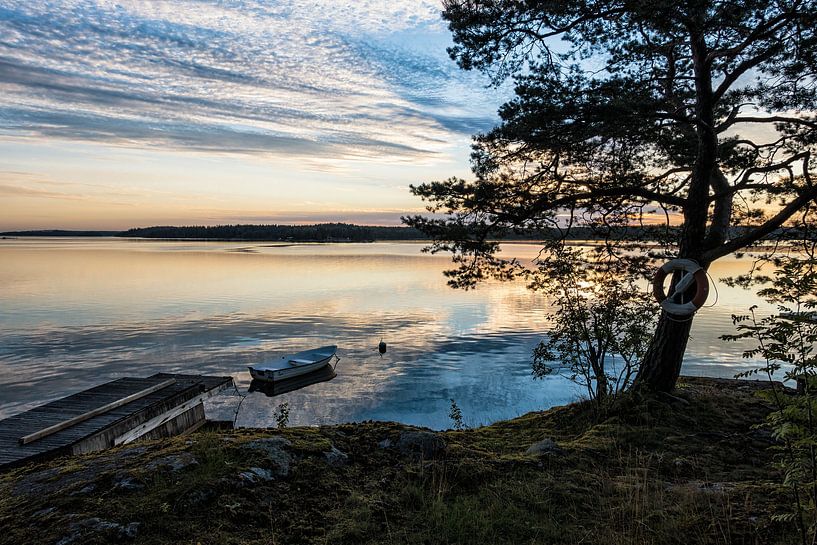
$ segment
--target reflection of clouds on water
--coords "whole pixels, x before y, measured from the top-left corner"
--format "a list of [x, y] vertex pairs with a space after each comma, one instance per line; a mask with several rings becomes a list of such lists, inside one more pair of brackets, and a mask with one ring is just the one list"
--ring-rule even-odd
[[[260, 394], [251, 394], [243, 403], [238, 424], [246, 426], [265, 425], [273, 421], [273, 413], [281, 402], [288, 401], [291, 411], [291, 424], [322, 424], [356, 420], [393, 420], [438, 428], [449, 427], [448, 412], [451, 398], [456, 400], [470, 424], [479, 424], [512, 417], [525, 412], [568, 402], [575, 397], [575, 388], [560, 377], [550, 377], [544, 381], [535, 382], [530, 379], [530, 352], [540, 337], [530, 335], [493, 335], [446, 339], [421, 347], [402, 348], [399, 343], [381, 360], [374, 350], [358, 349], [345, 350], [337, 369], [337, 377], [331, 381], [270, 398]], [[210, 410], [220, 418], [230, 418], [234, 402], [224, 400]], [[241, 376], [240, 388], [246, 388], [246, 379]]]
[[[533, 382], [530, 373], [531, 351], [546, 329], [547, 301], [519, 285], [488, 283], [469, 293], [449, 289], [441, 272], [450, 265], [447, 258], [419, 255], [420, 244], [301, 245], [284, 247], [256, 244], [54, 240], [0, 244], [0, 333], [0, 417], [121, 376], [171, 372], [232, 375], [243, 392], [250, 385], [246, 365], [277, 354], [333, 343], [341, 347], [337, 379], [271, 398], [252, 393], [242, 406], [239, 425], [267, 425], [280, 402], [289, 401], [292, 424], [314, 424], [369, 419], [395, 420], [434, 427], [447, 427], [450, 398], [457, 401], [469, 425], [480, 424], [571, 401], [580, 390], [559, 375]], [[728, 376], [753, 365], [740, 357], [745, 345], [723, 343], [718, 336], [733, 331], [730, 316], [757, 302], [750, 293], [721, 287], [718, 306], [701, 310], [694, 324], [683, 373]], [[238, 398], [223, 397], [207, 406], [213, 417], [230, 419]], [[715, 279], [748, 268], [748, 262], [726, 261], [720, 274], [717, 263], [712, 274]], [[381, 360], [376, 348], [381, 337], [389, 344], [389, 352]], [[532, 245], [512, 245], [521, 253], [532, 253]], [[236, 248], [252, 248], [257, 252], [230, 252]]]
[[279, 352], [305, 348], [328, 339], [344, 339], [348, 344], [371, 338], [379, 331], [418, 329], [418, 336], [423, 337], [430, 321], [413, 322], [401, 316], [380, 315], [377, 330], [361, 322], [362, 316], [341, 317], [282, 315], [274, 317], [251, 317], [239, 314], [192, 320], [166, 320], [136, 324], [58, 328], [42, 331], [5, 334], [0, 352], [0, 372], [5, 379], [3, 401], [19, 396], [31, 397], [32, 386], [22, 377], [38, 377], [45, 396], [71, 382], [79, 385], [100, 382], [99, 377], [105, 377], [158, 372], [194, 372], [204, 374], [234, 374], [240, 378], [245, 374], [246, 366]]

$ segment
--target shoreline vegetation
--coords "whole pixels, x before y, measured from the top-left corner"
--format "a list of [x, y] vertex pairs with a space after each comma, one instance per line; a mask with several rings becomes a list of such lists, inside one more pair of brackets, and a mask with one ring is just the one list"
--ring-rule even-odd
[[[430, 241], [429, 237], [421, 231], [412, 227], [360, 225], [341, 223], [323, 223], [308, 225], [246, 224], [207, 226], [158, 226], [128, 229], [124, 231], [68, 230], [57, 229], [41, 230], [27, 230], [0, 232], [0, 236], [6, 239], [17, 237], [97, 237], [142, 238], [162, 240], [228, 241], [263, 242], [352, 242], [356, 243], [383, 241]], [[599, 231], [586, 227], [572, 227], [567, 235], [555, 229], [533, 230], [519, 230], [503, 234], [501, 240], [507, 242], [532, 242], [556, 239], [575, 241], [593, 241], [606, 239]], [[647, 226], [618, 228], [610, 235], [617, 240], [646, 241], [665, 240], [669, 234], [674, 233], [679, 227], [654, 227]], [[780, 240], [796, 237], [797, 234], [780, 228], [761, 240]], [[733, 229], [732, 237], [738, 236], [749, 227]]]
[[776, 441], [768, 431], [757, 427], [773, 408], [760, 395], [771, 383], [682, 376], [675, 394], [646, 399], [631, 397], [603, 410], [591, 402], [576, 403], [474, 429], [437, 432], [389, 422], [364, 422], [329, 426], [270, 429], [209, 430], [165, 440], [137, 442], [116, 449], [19, 468], [0, 475], [0, 543], [221, 543], [239, 545], [262, 543], [463, 543], [576, 543], [599, 544], [648, 543], [790, 543], [796, 539], [796, 526], [776, 517], [788, 507], [788, 496], [770, 449]]

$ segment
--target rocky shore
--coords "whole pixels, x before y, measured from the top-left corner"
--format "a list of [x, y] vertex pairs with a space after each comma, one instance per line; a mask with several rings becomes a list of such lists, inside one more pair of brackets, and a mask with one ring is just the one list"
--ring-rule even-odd
[[755, 394], [765, 383], [684, 377], [676, 394], [659, 400], [628, 400], [600, 414], [587, 402], [556, 408], [474, 430], [435, 432], [392, 423], [367, 422], [326, 427], [201, 432], [173, 439], [136, 443], [113, 450], [19, 469], [0, 475], [0, 544], [36, 543], [62, 545], [94, 543], [197, 544], [370, 543], [787, 543], [794, 539], [792, 526], [774, 521], [774, 515], [789, 511], [791, 502], [768, 449], [775, 441], [767, 431], [756, 428], [770, 409]]

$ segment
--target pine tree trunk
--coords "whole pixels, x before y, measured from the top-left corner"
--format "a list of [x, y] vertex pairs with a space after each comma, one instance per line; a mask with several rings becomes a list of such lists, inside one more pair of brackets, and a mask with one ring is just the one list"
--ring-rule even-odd
[[[698, 151], [691, 174], [691, 180], [684, 210], [684, 219], [678, 257], [694, 259], [706, 270], [710, 264], [702, 261], [701, 256], [707, 233], [710, 183], [717, 180], [718, 135], [715, 131], [715, 101], [712, 86], [711, 66], [707, 60], [709, 51], [702, 29], [696, 28], [690, 37], [690, 43], [695, 75]], [[663, 311], [650, 345], [634, 382], [635, 387], [655, 392], [668, 392], [673, 389], [679, 377], [692, 323], [693, 316], [673, 316]], [[731, 213], [731, 204], [721, 202], [717, 211], [721, 229], [728, 227]], [[676, 273], [673, 283], [679, 281]]]
[[650, 345], [642, 362], [634, 383], [635, 387], [642, 388], [655, 392], [668, 392], [673, 389], [680, 374], [683, 358], [686, 348], [692, 323], [692, 316], [673, 316], [663, 311]]

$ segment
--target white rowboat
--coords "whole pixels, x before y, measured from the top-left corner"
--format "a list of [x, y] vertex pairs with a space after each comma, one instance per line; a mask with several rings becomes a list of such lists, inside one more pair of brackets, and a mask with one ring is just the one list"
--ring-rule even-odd
[[338, 346], [332, 345], [283, 356], [248, 367], [252, 378], [270, 382], [284, 380], [317, 370], [329, 364], [336, 353]]

